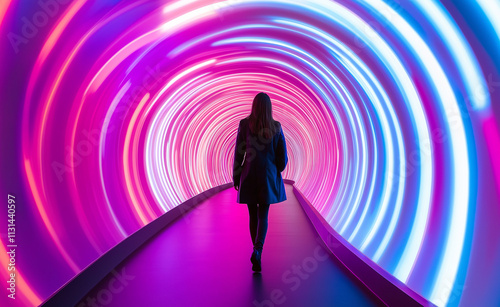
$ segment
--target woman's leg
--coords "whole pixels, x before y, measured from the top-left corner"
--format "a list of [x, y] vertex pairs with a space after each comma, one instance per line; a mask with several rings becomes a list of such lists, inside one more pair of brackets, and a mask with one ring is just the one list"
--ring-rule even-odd
[[258, 211], [258, 223], [255, 244], [256, 249], [262, 252], [263, 247], [268, 227], [268, 215], [270, 204], [259, 204]]
[[255, 242], [257, 234], [258, 218], [258, 209], [257, 204], [247, 204], [249, 212], [249, 224], [252, 243], [255, 247]]

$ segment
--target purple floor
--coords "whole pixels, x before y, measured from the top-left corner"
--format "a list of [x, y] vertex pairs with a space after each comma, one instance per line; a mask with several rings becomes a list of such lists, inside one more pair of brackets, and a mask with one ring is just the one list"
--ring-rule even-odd
[[170, 225], [127, 259], [82, 299], [78, 306], [250, 306], [258, 307], [287, 306], [381, 306], [381, 302], [354, 277], [332, 256], [328, 256], [315, 231], [294, 195], [291, 185], [286, 184], [287, 201], [270, 205], [269, 226], [262, 256], [262, 273], [252, 273], [250, 259], [252, 248], [248, 223], [248, 213], [246, 205], [236, 203], [236, 191], [231, 188], [218, 193]]

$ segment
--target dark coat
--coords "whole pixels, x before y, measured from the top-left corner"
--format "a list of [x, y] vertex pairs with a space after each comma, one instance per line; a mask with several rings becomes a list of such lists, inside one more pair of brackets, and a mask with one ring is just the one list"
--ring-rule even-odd
[[239, 186], [237, 198], [237, 203], [254, 204], [268, 204], [277, 203], [286, 200], [286, 196], [285, 189], [281, 173], [285, 168], [288, 161], [286, 145], [284, 134], [280, 123], [278, 121], [279, 128], [278, 132], [270, 139], [266, 139], [253, 134], [249, 128], [249, 122], [248, 117], [240, 121], [236, 140], [233, 170], [233, 180], [234, 186]]

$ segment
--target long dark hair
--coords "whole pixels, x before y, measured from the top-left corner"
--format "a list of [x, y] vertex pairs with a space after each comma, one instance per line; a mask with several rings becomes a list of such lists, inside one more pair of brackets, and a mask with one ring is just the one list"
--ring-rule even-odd
[[251, 132], [260, 136], [268, 139], [273, 137], [276, 133], [278, 129], [278, 122], [273, 119], [272, 114], [272, 107], [270, 97], [266, 93], [260, 92], [255, 96], [253, 101], [251, 114], [249, 116], [249, 127]]

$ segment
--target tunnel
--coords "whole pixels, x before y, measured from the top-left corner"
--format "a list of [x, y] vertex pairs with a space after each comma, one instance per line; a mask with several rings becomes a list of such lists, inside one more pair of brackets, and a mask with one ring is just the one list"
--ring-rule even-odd
[[[1, 58], [1, 164], [3, 198], [1, 260], [4, 289], [1, 306], [449, 306], [500, 306], [500, 135], [500, 5], [498, 1], [300, 0], [165, 0], [161, 1], [5, 0], [0, 4]], [[289, 161], [283, 173], [287, 200], [270, 206], [268, 239], [262, 255], [263, 267], [260, 275], [251, 272], [247, 206], [237, 203], [232, 174], [238, 123], [251, 112], [253, 96], [266, 92], [273, 102], [273, 117], [282, 124]]]

